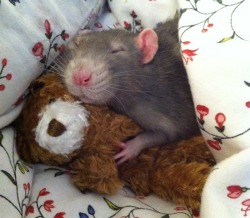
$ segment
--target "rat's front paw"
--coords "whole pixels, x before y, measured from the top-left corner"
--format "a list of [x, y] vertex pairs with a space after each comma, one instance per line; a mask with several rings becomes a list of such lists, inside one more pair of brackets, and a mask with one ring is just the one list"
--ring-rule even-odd
[[114, 157], [116, 161], [117, 165], [119, 165], [125, 162], [126, 161], [130, 160], [136, 157], [140, 152], [142, 150], [140, 145], [134, 143], [133, 139], [129, 141], [128, 141], [125, 143], [122, 142], [118, 144], [118, 147], [122, 150], [119, 153], [114, 156]]

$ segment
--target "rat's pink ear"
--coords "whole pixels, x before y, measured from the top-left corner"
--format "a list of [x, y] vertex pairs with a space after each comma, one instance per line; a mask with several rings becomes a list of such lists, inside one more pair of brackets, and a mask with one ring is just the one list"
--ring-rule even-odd
[[143, 31], [139, 33], [139, 34], [135, 39], [136, 44], [139, 49], [141, 50], [142, 54], [142, 61], [141, 59], [142, 64], [146, 64], [150, 62], [154, 57], [158, 49], [158, 37], [155, 31], [151, 29], [144, 29]]

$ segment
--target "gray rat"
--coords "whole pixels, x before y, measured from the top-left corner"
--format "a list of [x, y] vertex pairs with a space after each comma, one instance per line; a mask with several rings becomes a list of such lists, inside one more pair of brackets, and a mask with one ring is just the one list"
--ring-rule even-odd
[[199, 129], [196, 119], [190, 88], [180, 52], [178, 37], [178, 21], [175, 19], [159, 25], [154, 29], [144, 29], [138, 34], [117, 29], [98, 32], [87, 32], [76, 37], [65, 49], [62, 60], [57, 62], [63, 72], [66, 85], [68, 89], [73, 95], [78, 96], [84, 103], [99, 104], [106, 104], [116, 111], [127, 115], [140, 125], [145, 131], [134, 138], [125, 142], [120, 142], [121, 152], [114, 156], [118, 164], [137, 156], [141, 150], [147, 147], [169, 143], [190, 137], [198, 133]]

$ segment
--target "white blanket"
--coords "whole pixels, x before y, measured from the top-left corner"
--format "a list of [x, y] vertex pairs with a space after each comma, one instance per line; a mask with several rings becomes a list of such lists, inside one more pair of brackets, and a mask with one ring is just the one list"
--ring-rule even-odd
[[203, 135], [216, 160], [219, 163], [211, 174], [205, 186], [202, 199], [201, 217], [210, 218], [220, 217], [221, 218], [231, 218], [245, 217], [249, 216], [250, 197], [249, 186], [250, 186], [248, 170], [250, 163], [249, 155], [250, 137], [250, 65], [248, 52], [250, 48], [250, 37], [249, 18], [250, 0], [219, 0], [215, 1], [211, 0], [201, 0], [199, 1], [185, 1], [181, 2], [181, 15], [179, 31], [180, 40], [182, 47], [182, 53], [192, 90], [198, 121]]

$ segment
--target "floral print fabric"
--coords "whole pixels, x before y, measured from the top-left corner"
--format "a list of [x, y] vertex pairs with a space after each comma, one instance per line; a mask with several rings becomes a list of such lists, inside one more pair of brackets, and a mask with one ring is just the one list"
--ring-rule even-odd
[[236, 1], [212, 1], [209, 5], [207, 1], [188, 1], [181, 10], [181, 15], [179, 31], [182, 48], [182, 54], [184, 59], [193, 93], [197, 115], [198, 115], [200, 128], [217, 161], [220, 161], [248, 147], [248, 143], [250, 136], [250, 127], [246, 120], [250, 119], [249, 100], [249, 75], [250, 66], [248, 59], [247, 50], [249, 49], [250, 29], [244, 25], [247, 12], [249, 8], [249, 1]]
[[218, 163], [209, 177], [203, 192], [201, 212], [201, 217], [210, 218], [231, 218], [249, 217], [250, 200], [249, 185], [249, 176], [248, 167], [250, 163], [249, 158], [249, 152], [250, 126], [248, 121], [250, 118], [249, 88], [250, 84], [250, 65], [248, 51], [250, 48], [250, 29], [248, 23], [249, 17], [250, 1], [246, 0], [189, 0], [185, 1], [180, 1], [180, 12], [179, 35], [182, 48], [181, 52], [183, 57], [192, 90], [197, 117], [198, 122], [202, 133], [208, 145]]

